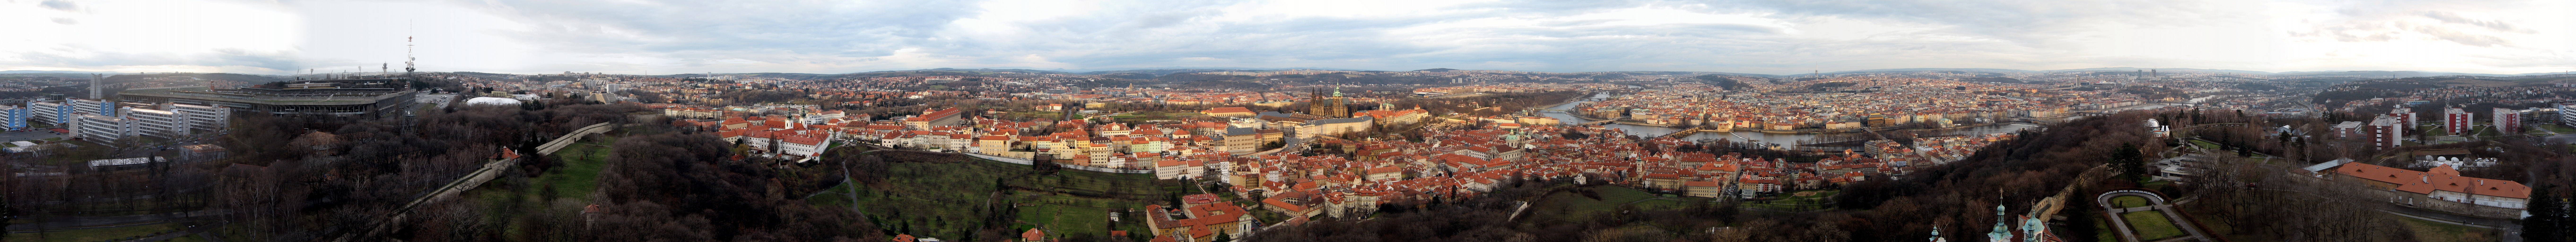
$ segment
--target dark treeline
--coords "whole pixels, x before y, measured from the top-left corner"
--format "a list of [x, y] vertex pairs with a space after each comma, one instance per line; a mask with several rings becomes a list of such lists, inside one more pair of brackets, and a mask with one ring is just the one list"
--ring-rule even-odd
[[366, 232], [407, 203], [430, 190], [454, 180], [507, 151], [533, 155], [532, 147], [584, 125], [624, 120], [624, 113], [642, 109], [629, 105], [571, 105], [531, 111], [515, 106], [477, 106], [421, 113], [417, 131], [408, 133], [389, 120], [359, 120], [328, 118], [241, 116], [226, 140], [236, 157], [228, 161], [237, 165], [222, 168], [220, 181], [212, 184], [220, 193], [208, 209], [232, 211], [227, 219], [243, 226], [226, 226], [228, 235], [279, 241], [326, 240], [349, 234]]
[[[760, 159], [737, 159], [732, 151], [735, 145], [706, 133], [681, 132], [630, 136], [618, 140], [609, 165], [600, 175], [601, 213], [597, 221], [581, 232], [592, 236], [589, 241], [852, 241], [878, 240], [876, 227], [864, 219], [844, 211], [807, 205], [800, 197], [821, 188], [813, 186], [801, 186], [782, 181], [782, 176], [792, 176], [774, 168], [775, 163]], [[812, 179], [838, 182], [838, 172], [824, 172], [828, 175]], [[837, 183], [812, 183], [821, 187]]]

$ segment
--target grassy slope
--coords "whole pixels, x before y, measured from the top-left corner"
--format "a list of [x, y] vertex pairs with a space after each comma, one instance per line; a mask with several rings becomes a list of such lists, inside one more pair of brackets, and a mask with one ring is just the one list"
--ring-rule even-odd
[[1657, 195], [1631, 188], [1612, 186], [1595, 186], [1588, 189], [1594, 189], [1601, 199], [1596, 200], [1571, 191], [1549, 194], [1542, 199], [1533, 203], [1528, 212], [1529, 221], [1536, 221], [1562, 219], [1572, 221], [1583, 221], [1596, 216], [1613, 215], [1619, 213], [1624, 205], [1635, 205], [1637, 209], [1660, 209], [1683, 208], [1695, 203], [1705, 202], [1706, 198], [1690, 197], [1660, 199]]
[[147, 237], [166, 232], [175, 232], [182, 227], [177, 224], [164, 223], [159, 224], [112, 228], [71, 230], [56, 232], [34, 233], [10, 234], [7, 241], [53, 241], [68, 242], [118, 240], [129, 237]]
[[2459, 242], [2482, 241], [2495, 241], [2499, 240], [2492, 235], [2495, 231], [2492, 229], [2478, 228], [2404, 217], [2400, 216], [2399, 220], [2404, 221], [2405, 226], [2413, 231], [2415, 236], [2418, 240], [2430, 242]]
[[2117, 196], [2112, 199], [2112, 203], [2115, 207], [2124, 208], [2145, 206], [2149, 203], [2146, 198], [2135, 196]]
[[606, 163], [605, 159], [613, 150], [608, 145], [613, 144], [616, 138], [603, 136], [598, 138], [588, 139], [560, 150], [553, 154], [566, 160], [564, 165], [550, 170], [535, 180], [541, 184], [551, 184], [560, 192], [584, 201], [589, 200], [580, 194], [595, 190], [597, 183], [596, 179]]
[[1052, 174], [1036, 174], [1029, 166], [990, 161], [972, 160], [952, 163], [902, 162], [889, 164], [889, 173], [895, 174], [883, 185], [859, 188], [854, 195], [846, 184], [814, 196], [809, 203], [850, 208], [853, 195], [859, 208], [888, 229], [923, 237], [961, 238], [984, 226], [984, 221], [998, 213], [1008, 213], [1002, 225], [1023, 228], [1034, 225], [1048, 229], [1051, 235], [1072, 235], [1077, 234], [1105, 236], [1112, 230], [1127, 230], [1132, 234], [1146, 232], [1136, 216], [1130, 215], [1115, 223], [1108, 221], [1108, 212], [1124, 212], [1167, 199], [1171, 193], [1187, 189], [1176, 182], [1155, 180], [1150, 174], [1120, 174], [1074, 170], [1059, 170]]
[[2146, 240], [2152, 240], [2177, 237], [2186, 235], [2178, 227], [2159, 211], [2140, 211], [2136, 212], [2121, 213], [2121, 217], [2132, 227], [2139, 237]]

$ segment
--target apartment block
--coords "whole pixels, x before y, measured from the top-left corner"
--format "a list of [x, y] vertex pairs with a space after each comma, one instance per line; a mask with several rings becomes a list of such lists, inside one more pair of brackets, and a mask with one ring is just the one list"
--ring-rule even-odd
[[209, 133], [229, 129], [229, 118], [233, 111], [232, 107], [184, 104], [174, 103], [163, 103], [160, 110], [183, 113], [186, 117], [187, 128], [193, 133]]
[[25, 105], [31, 114], [31, 122], [62, 126], [67, 126], [76, 115], [73, 107], [62, 103], [38, 102], [32, 102]]
[[127, 118], [97, 115], [93, 114], [82, 114], [75, 118], [73, 131], [76, 138], [102, 142], [119, 140], [135, 134], [137, 123]]
[[[2558, 117], [2555, 118], [2556, 123], [2560, 125], [2576, 125], [2576, 109], [2570, 109], [2572, 108], [2576, 108], [2576, 103], [2557, 103], [2552, 105], [2555, 110], [2558, 110]], [[2543, 121], [2548, 121], [2548, 119], [2543, 119]]]
[[2446, 107], [2442, 119], [2444, 134], [2451, 135], [2462, 135], [2469, 134], [2474, 121], [2474, 114], [2458, 107]]
[[163, 138], [175, 138], [191, 134], [188, 124], [188, 116], [184, 113], [161, 110], [139, 109], [128, 107], [120, 110], [127, 114], [124, 118], [132, 123], [132, 135], [145, 135]]
[[2518, 134], [2523, 131], [2521, 118], [2522, 118], [2521, 112], [2518, 110], [2503, 108], [2496, 108], [2491, 111], [2491, 125], [2495, 127], [2497, 131], [2503, 134]]
[[2370, 136], [2373, 148], [2384, 149], [2394, 148], [2402, 145], [2405, 138], [2405, 126], [2409, 125], [2399, 116], [2392, 115], [2390, 116], [2382, 116], [2369, 123], [2365, 128]]
[[14, 108], [0, 108], [0, 130], [21, 130], [30, 127], [29, 122], [32, 115], [29, 108], [19, 107]]
[[74, 112], [105, 116], [119, 116], [116, 102], [96, 100], [80, 99], [68, 99], [64, 104], [72, 107]]

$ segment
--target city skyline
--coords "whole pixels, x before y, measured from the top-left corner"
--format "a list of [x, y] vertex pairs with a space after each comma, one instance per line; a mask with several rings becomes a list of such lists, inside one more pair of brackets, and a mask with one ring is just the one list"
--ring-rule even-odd
[[629, 74], [790, 72], [831, 73], [938, 68], [1004, 68], [1089, 70], [1175, 67], [1314, 68], [1392, 70], [1442, 68], [1542, 71], [1705, 71], [1768, 74], [1895, 68], [1990, 68], [2036, 70], [2111, 67], [2176, 67], [2270, 71], [2381, 70], [2511, 74], [2567, 71], [2576, 65], [2576, 40], [2567, 32], [2570, 16], [2545, 14], [2570, 3], [2541, 1], [2339, 3], [2291, 1], [2245, 2], [1907, 3], [1747, 2], [1709, 3], [1641, 1], [1565, 3], [1472, 1], [1357, 4], [1330, 2], [874, 2], [825, 5], [721, 2], [457, 2], [433, 1], [245, 3], [215, 1], [151, 3], [53, 0], [12, 3], [0, 10], [22, 35], [0, 41], [0, 69], [138, 72], [226, 72], [265, 74], [358, 71], [403, 61], [406, 36], [416, 37], [421, 70], [515, 73], [591, 72]]

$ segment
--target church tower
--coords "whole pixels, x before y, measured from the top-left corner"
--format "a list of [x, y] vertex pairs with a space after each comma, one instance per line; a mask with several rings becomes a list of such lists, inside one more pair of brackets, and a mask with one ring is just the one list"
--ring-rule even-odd
[[2005, 214], [2006, 207], [1999, 203], [2003, 200], [1998, 199], [1999, 204], [1996, 206], [1997, 220], [1994, 225], [1992, 232], [1987, 234], [1990, 242], [2014, 242], [2013, 235], [2008, 227], [2009, 217]]
[[1329, 99], [1321, 95], [1315, 95], [1314, 99], [1310, 101], [1308, 114], [1338, 118], [1349, 117], [1351, 112], [1347, 106], [1348, 102], [1337, 86]]

